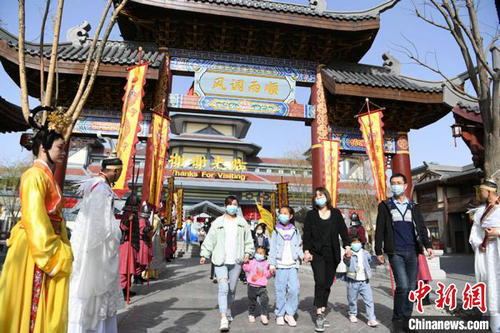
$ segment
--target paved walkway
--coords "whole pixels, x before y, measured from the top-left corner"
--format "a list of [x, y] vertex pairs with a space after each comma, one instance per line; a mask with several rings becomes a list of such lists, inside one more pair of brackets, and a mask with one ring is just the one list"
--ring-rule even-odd
[[[119, 313], [119, 332], [163, 332], [172, 333], [201, 332], [205, 333], [218, 332], [219, 318], [217, 304], [217, 284], [213, 284], [209, 278], [210, 264], [198, 265], [198, 258], [178, 258], [162, 272], [160, 280], [151, 282], [150, 286], [136, 286], [135, 291], [139, 294], [132, 301], [130, 305]], [[361, 312], [358, 323], [353, 324], [348, 321], [347, 313], [346, 286], [344, 282], [335, 282], [330, 298], [328, 318], [332, 324], [325, 332], [389, 332], [391, 327], [392, 307], [392, 295], [389, 277], [384, 270], [378, 270], [372, 280], [372, 287], [375, 303], [375, 313], [381, 325], [376, 328], [367, 327], [362, 301], [358, 302]], [[297, 328], [275, 326], [275, 316], [271, 314], [271, 323], [265, 327], [259, 322], [252, 324], [248, 323], [247, 314], [246, 286], [239, 283], [233, 311], [234, 321], [231, 326], [231, 332], [313, 332], [313, 276], [309, 265], [302, 265], [299, 275], [301, 286]], [[448, 315], [443, 311], [435, 310], [432, 306], [425, 306], [424, 315]], [[271, 308], [274, 304], [274, 280], [271, 280], [268, 288]]]

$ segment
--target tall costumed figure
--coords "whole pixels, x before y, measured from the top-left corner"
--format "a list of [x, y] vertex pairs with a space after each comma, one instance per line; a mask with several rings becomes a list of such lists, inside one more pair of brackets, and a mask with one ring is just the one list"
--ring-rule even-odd
[[[20, 189], [21, 219], [13, 228], [7, 244], [9, 248], [0, 279], [0, 332], [7, 333], [32, 332], [41, 333], [66, 333], [68, 318], [68, 309], [69, 279], [72, 268], [73, 256], [62, 212], [62, 193], [54, 177], [54, 171], [57, 163], [62, 163], [66, 154], [63, 134], [72, 122], [62, 111], [49, 107], [37, 107], [31, 111], [29, 119], [35, 135], [23, 144], [36, 156], [33, 165], [21, 176]], [[40, 111], [47, 111], [48, 116], [43, 122]]]

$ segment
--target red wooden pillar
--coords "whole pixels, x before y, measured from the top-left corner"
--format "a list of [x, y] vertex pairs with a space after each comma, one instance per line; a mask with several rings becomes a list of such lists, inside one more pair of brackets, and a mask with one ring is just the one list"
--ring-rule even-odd
[[412, 199], [412, 191], [413, 189], [412, 184], [411, 167], [410, 160], [408, 139], [407, 132], [397, 132], [396, 149], [396, 154], [392, 157], [391, 165], [392, 173], [400, 173], [406, 176], [408, 182], [408, 186], [405, 194], [408, 198]]
[[61, 194], [63, 194], [65, 176], [66, 172], [68, 159], [70, 143], [71, 138], [69, 138], [65, 148], [65, 156], [64, 160], [60, 163], [56, 164], [55, 175], [55, 179], [61, 190]]
[[321, 75], [321, 69], [318, 65], [315, 84], [311, 87], [311, 104], [316, 106], [315, 117], [311, 124], [311, 144], [312, 166], [312, 173], [313, 191], [316, 187], [325, 186], [324, 179], [324, 165], [322, 157], [321, 158], [322, 146], [321, 141], [328, 139], [328, 119], [325, 95]]

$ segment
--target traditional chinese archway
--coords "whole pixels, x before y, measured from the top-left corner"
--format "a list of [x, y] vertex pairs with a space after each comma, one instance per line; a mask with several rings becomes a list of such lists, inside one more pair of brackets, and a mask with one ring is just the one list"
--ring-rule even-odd
[[[428, 82], [399, 75], [399, 62], [386, 54], [384, 66], [361, 65], [357, 63], [369, 49], [377, 34], [380, 24], [380, 13], [394, 6], [399, 1], [391, 0], [374, 8], [356, 12], [337, 12], [327, 11], [312, 4], [307, 6], [259, 0], [233, 2], [205, 0], [177, 2], [165, 1], [130, 0], [120, 14], [118, 22], [124, 41], [110, 41], [104, 51], [98, 79], [73, 133], [73, 137], [94, 137], [99, 130], [111, 135], [118, 135], [121, 104], [127, 67], [137, 64], [139, 45], [143, 48], [143, 60], [149, 62], [144, 100], [146, 112], [165, 98], [167, 112], [205, 113], [293, 120], [300, 121], [311, 127], [311, 139], [313, 174], [313, 186], [325, 185], [324, 173], [325, 167], [320, 158], [319, 144], [328, 138], [330, 132], [341, 140], [340, 150], [346, 152], [363, 151], [355, 118], [366, 97], [385, 108], [383, 121], [386, 134], [386, 152], [393, 172], [402, 172], [411, 182], [409, 148], [407, 133], [432, 123], [444, 116], [457, 102], [456, 94], [450, 100], [449, 88], [442, 82]], [[59, 93], [59, 105], [71, 101], [84, 66], [89, 43], [88, 30], [76, 27], [79, 37], [59, 45], [58, 53]], [[26, 43], [26, 57], [29, 95], [39, 97], [39, 56], [50, 56], [50, 46], [44, 46], [42, 55], [38, 44]], [[6, 71], [16, 83], [19, 71], [16, 37], [0, 29], [0, 59]], [[181, 94], [171, 93], [173, 74], [194, 77], [191, 93]], [[295, 93], [297, 86], [311, 87], [311, 98], [308, 105], [296, 104]], [[145, 111], [143, 129], [142, 137], [147, 136], [147, 125], [150, 117]]]

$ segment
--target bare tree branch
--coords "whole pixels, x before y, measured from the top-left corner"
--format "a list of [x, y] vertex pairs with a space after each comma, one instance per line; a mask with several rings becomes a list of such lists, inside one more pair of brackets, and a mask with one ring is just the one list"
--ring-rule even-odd
[[[477, 36], [478, 28], [474, 29], [475, 25], [477, 28], [477, 21], [474, 23], [469, 9], [469, 14], [472, 28], [474, 35], [469, 30], [461, 19], [458, 10], [456, 6], [455, 0], [450, 1], [453, 7], [453, 10], [449, 5], [448, 0], [443, 0], [443, 6], [449, 14], [453, 21], [456, 22], [468, 38], [471, 44], [478, 59], [493, 78], [494, 74], [492, 70], [484, 57], [483, 58], [482, 40], [481, 35]], [[473, 9], [471, 11], [475, 13]]]
[[21, 104], [23, 116], [27, 123], [30, 113], [28, 97], [28, 92], [26, 75], [25, 52], [24, 54], [25, 44], [25, 5], [24, 0], [19, 0], [19, 29], [18, 48], [19, 70], [20, 79], [21, 97]]
[[[95, 48], [99, 39], [99, 36], [106, 19], [107, 14], [112, 3], [112, 0], [108, 0], [108, 1], [104, 9], [96, 31], [95, 32], [88, 54], [83, 72], [77, 92], [71, 104], [66, 113], [68, 116], [72, 117], [73, 114], [84, 91], [87, 80], [88, 73], [90, 69], [90, 66], [93, 60], [93, 56], [95, 52]], [[96, 59], [96, 61], [100, 61], [100, 59]]]
[[42, 20], [41, 26], [40, 41], [40, 47], [39, 45], [40, 51], [39, 50], [40, 58], [40, 99], [39, 97], [40, 103], [43, 103], [44, 93], [45, 80], [44, 79], [44, 56], [43, 51], [44, 37], [46, 21], [48, 14], [50, 6], [50, 0], [47, 0], [46, 3], [44, 14]]
[[447, 31], [449, 31], [451, 30], [447, 27], [438, 23], [437, 23], [431, 19], [428, 18], [421, 14], [419, 10], [415, 7], [415, 13], [417, 16], [418, 17], [430, 24], [436, 27], [443, 29]]
[[439, 12], [442, 16], [446, 22], [449, 28], [452, 35], [456, 41], [460, 49], [464, 59], [471, 83], [474, 89], [479, 96], [480, 92], [480, 88], [478, 78], [475, 71], [475, 66], [466, 44], [462, 33], [460, 27], [452, 22], [444, 9], [434, 0], [430, 0], [433, 5]]
[[68, 130], [65, 136], [65, 140], [67, 141], [71, 133], [73, 127], [81, 112], [92, 89], [99, 67], [101, 60], [102, 54], [106, 43], [110, 33], [119, 13], [129, 0], [122, 0], [120, 4], [116, 6], [113, 12], [107, 27], [97, 51], [97, 53], [92, 72], [88, 83], [86, 88], [75, 109], [73, 114], [71, 115], [72, 119], [72, 126]]
[[57, 8], [56, 17], [54, 25], [54, 33], [52, 45], [51, 56], [49, 67], [47, 82], [45, 99], [43, 104], [47, 106], [52, 106], [52, 95], [54, 80], [55, 65], [57, 60], [57, 56], [59, 39], [60, 29], [61, 25], [64, 0], [59, 0], [58, 6]]
[[433, 67], [421, 60], [417, 57], [414, 56], [408, 48], [401, 45], [395, 45], [402, 49], [404, 54], [412, 60], [422, 66], [432, 71], [433, 72], [438, 74], [457, 92], [468, 97], [473, 100], [478, 101], [478, 98], [467, 93], [459, 86], [456, 84], [449, 78], [438, 68]]

